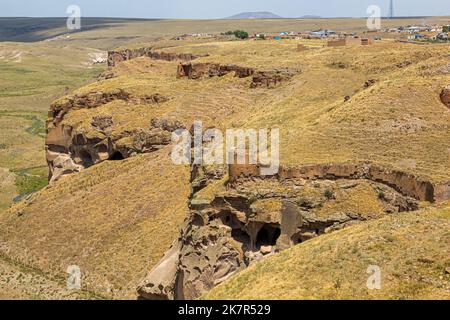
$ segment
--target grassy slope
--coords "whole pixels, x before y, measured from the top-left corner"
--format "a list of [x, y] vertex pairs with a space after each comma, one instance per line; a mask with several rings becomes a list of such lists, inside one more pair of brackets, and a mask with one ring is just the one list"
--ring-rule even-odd
[[[430, 209], [416, 213], [408, 213], [363, 223], [311, 240], [279, 254], [273, 256], [243, 271], [205, 295], [203, 299], [445, 299], [450, 299], [450, 206], [439, 209]], [[381, 290], [368, 290], [366, 283], [369, 276], [367, 272], [369, 265], [379, 266], [381, 270]]]
[[[229, 62], [269, 69], [282, 66], [303, 69], [290, 84], [275, 90], [248, 90], [249, 79], [236, 79], [231, 76], [194, 81], [174, 79], [176, 64], [139, 59], [120, 65], [120, 77], [82, 88], [79, 92], [124, 88], [139, 96], [157, 91], [173, 98], [161, 108], [153, 106], [113, 103], [91, 110], [82, 110], [70, 113], [66, 121], [89, 128], [89, 118], [100, 113], [112, 114], [124, 129], [147, 126], [151, 117], [161, 115], [181, 120], [188, 125], [195, 117], [220, 127], [239, 126], [258, 128], [282, 125], [282, 161], [289, 163], [335, 161], [366, 159], [374, 152], [389, 152], [392, 142], [402, 141], [399, 146], [421, 160], [420, 172], [438, 177], [448, 178], [448, 163], [441, 149], [449, 130], [441, 124], [447, 122], [448, 115], [433, 95], [448, 78], [445, 74], [428, 75], [427, 90], [416, 109], [411, 104], [401, 104], [409, 98], [409, 87], [400, 85], [398, 90], [387, 91], [387, 98], [391, 99], [401, 94], [396, 112], [386, 112], [390, 106], [382, 95], [377, 95], [379, 104], [369, 104], [369, 111], [363, 108], [371, 97], [359, 91], [362, 100], [349, 102], [345, 107], [341, 106], [344, 96], [358, 91], [369, 77], [376, 76], [377, 80], [393, 76], [401, 83], [405, 75], [392, 66], [409, 58], [411, 50], [429, 50], [406, 46], [391, 49], [391, 59], [385, 59], [388, 45], [354, 49], [319, 49], [301, 53], [296, 52], [296, 41], [251, 43], [247, 42], [221, 43], [170, 49], [186, 52], [196, 49], [213, 53], [206, 61]], [[157, 154], [139, 157], [122, 162], [105, 163], [65, 179], [53, 187], [44, 190], [0, 216], [0, 241], [3, 251], [14, 260], [44, 271], [51, 276], [55, 275], [64, 276], [68, 264], [79, 264], [86, 273], [85, 288], [114, 298], [133, 297], [136, 284], [148, 269], [152, 267], [177, 235], [177, 227], [186, 213], [187, 172], [168, 163], [168, 149]], [[405, 113], [401, 107], [417, 112], [423, 107], [427, 123], [432, 127], [418, 136], [411, 150], [410, 135], [386, 133], [391, 145], [371, 141], [369, 145], [362, 139], [373, 126], [350, 126], [352, 111], [357, 115], [356, 124], [379, 108], [388, 121], [397, 121]], [[138, 26], [142, 32], [164, 27], [170, 29], [169, 33], [178, 34], [183, 30], [169, 27], [187, 24], [203, 30], [207, 22], [140, 22], [132, 26], [79, 33], [70, 38], [55, 40], [52, 45], [78, 44], [85, 43], [105, 49]], [[425, 69], [434, 70], [448, 62], [442, 56], [446, 50], [437, 46], [433, 50], [436, 54], [431, 69], [421, 57], [414, 58], [413, 63], [425, 63]], [[245, 22], [232, 23], [261, 23], [261, 27], [282, 28], [284, 22]], [[410, 80], [423, 90], [418, 71], [413, 64], [407, 70], [416, 70]], [[210, 23], [216, 28], [230, 28], [234, 26], [221, 21]], [[399, 159], [395, 153], [384, 158], [390, 165]], [[337, 69], [333, 63], [343, 60], [347, 63], [345, 69]], [[437, 144], [430, 154], [422, 152], [430, 143]], [[359, 140], [351, 144], [346, 144], [357, 132]], [[162, 167], [164, 174], [156, 174]], [[14, 99], [10, 99], [9, 104], [14, 105]], [[319, 46], [314, 40], [310, 45]], [[429, 164], [431, 158], [438, 161]], [[319, 141], [314, 146], [310, 141]]]
[[82, 271], [83, 287], [100, 295], [117, 298], [135, 298], [135, 286], [144, 275], [160, 258], [178, 234], [178, 227], [186, 216], [189, 190], [189, 169], [182, 167], [172, 167], [170, 161], [166, 156], [168, 149], [153, 154], [135, 157], [125, 161], [106, 162], [78, 174], [65, 178], [52, 187], [43, 190], [28, 200], [22, 202], [0, 216], [0, 234], [1, 251], [5, 253], [13, 260], [43, 271], [50, 276], [66, 277], [65, 272], [69, 265], [79, 265]]
[[[448, 70], [448, 45], [429, 45], [421, 46], [396, 43], [386, 40], [367, 47], [323, 48], [323, 41], [301, 41], [313, 49], [297, 53], [296, 46], [299, 41], [265, 41], [209, 43], [174, 47], [169, 50], [181, 52], [210, 53], [209, 57], [199, 59], [199, 61], [243, 65], [265, 70], [284, 67], [301, 71], [290, 83], [274, 90], [251, 90], [252, 103], [242, 112], [227, 117], [225, 126], [249, 128], [280, 128], [281, 144], [281, 162], [286, 164], [369, 161], [411, 172], [436, 181], [450, 181], [450, 164], [448, 159], [450, 111], [439, 101], [439, 94], [443, 87], [450, 82]], [[368, 79], [374, 79], [376, 83], [368, 88], [363, 88]], [[343, 102], [346, 96], [350, 97], [349, 102]], [[201, 80], [205, 85], [211, 80]]]
[[[92, 59], [88, 54], [99, 52], [97, 49], [80, 48], [44, 42], [31, 44], [4, 42], [0, 46], [0, 168], [8, 169], [16, 174], [15, 183], [4, 187], [15, 192], [7, 192], [8, 196], [2, 195], [0, 202], [0, 208], [4, 208], [10, 205], [12, 197], [38, 190], [46, 184], [47, 174], [44, 150], [45, 122], [50, 102], [63, 94], [92, 80], [94, 76], [103, 70], [105, 66], [92, 66]], [[67, 56], [72, 57], [68, 62]]]
[[66, 287], [66, 279], [62, 278], [50, 278], [44, 274], [39, 270], [34, 269], [18, 264], [4, 256], [0, 256], [0, 300], [58, 300], [65, 299], [69, 300], [88, 299], [101, 299], [101, 296], [97, 296], [87, 291], [71, 290]]

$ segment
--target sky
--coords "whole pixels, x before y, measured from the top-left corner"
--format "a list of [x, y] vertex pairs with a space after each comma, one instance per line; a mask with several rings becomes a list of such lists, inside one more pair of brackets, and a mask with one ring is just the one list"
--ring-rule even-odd
[[[371, 5], [377, 5], [381, 7], [383, 16], [388, 14], [389, 0], [257, 0], [68, 0], [0, 0], [0, 17], [58, 17], [67, 16], [66, 10], [69, 5], [78, 5], [81, 10], [81, 15], [85, 17], [114, 17], [137, 18], [170, 18], [193, 19], [211, 19], [222, 18], [246, 11], [269, 11], [287, 18], [293, 18], [305, 15], [318, 15], [324, 17], [367, 17], [366, 8]], [[415, 16], [450, 15], [450, 0], [394, 0], [395, 16]]]

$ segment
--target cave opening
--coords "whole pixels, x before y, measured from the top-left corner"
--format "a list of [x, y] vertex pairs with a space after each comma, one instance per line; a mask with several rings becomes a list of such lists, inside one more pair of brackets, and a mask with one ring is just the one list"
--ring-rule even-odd
[[236, 229], [232, 229], [232, 238], [243, 245], [243, 249], [246, 250], [250, 247], [250, 236], [243, 230], [239, 228], [234, 228]]
[[292, 235], [291, 240], [291, 245], [294, 245], [301, 244], [303, 241], [302, 237], [300, 233], [295, 233], [297, 234]]
[[89, 167], [93, 165], [93, 159], [90, 153], [84, 150], [81, 150], [79, 153], [79, 157], [82, 162], [82, 163], [84, 167]]
[[124, 160], [124, 155], [123, 157], [122, 153], [117, 151], [118, 152], [113, 153], [110, 157], [109, 160], [114, 161], [119, 161]]
[[275, 246], [277, 241], [281, 234], [281, 230], [277, 227], [272, 225], [264, 225], [258, 233], [256, 241], [256, 245], [258, 249], [259, 247], [263, 246]]

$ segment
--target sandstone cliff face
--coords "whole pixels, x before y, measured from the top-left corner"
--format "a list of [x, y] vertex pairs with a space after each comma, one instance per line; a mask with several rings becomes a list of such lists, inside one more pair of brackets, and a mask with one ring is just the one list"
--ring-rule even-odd
[[151, 46], [146, 48], [131, 49], [127, 49], [120, 51], [108, 51], [108, 67], [114, 67], [117, 63], [133, 59], [140, 57], [148, 57], [155, 60], [174, 61], [180, 60], [183, 61], [191, 61], [206, 55], [196, 55], [188, 53], [171, 53], [155, 51]]
[[49, 167], [49, 179], [51, 183], [68, 174], [75, 173], [106, 160], [122, 160], [135, 154], [155, 151], [160, 149], [171, 142], [171, 133], [175, 130], [183, 127], [176, 121], [170, 121], [163, 119], [153, 119], [147, 128], [138, 128], [131, 131], [114, 132], [115, 125], [112, 115], [101, 115], [91, 118], [91, 130], [88, 131], [62, 123], [65, 116], [71, 111], [82, 109], [94, 108], [115, 100], [121, 100], [129, 103], [142, 104], [158, 104], [163, 103], [169, 99], [158, 94], [147, 95], [142, 97], [135, 97], [123, 90], [116, 90], [108, 93], [100, 92], [94, 92], [83, 95], [77, 95], [59, 101], [52, 104], [47, 123], [46, 150], [46, 156]]
[[140, 97], [134, 97], [126, 91], [121, 89], [116, 89], [109, 92], [90, 92], [86, 94], [79, 94], [60, 100], [51, 104], [49, 113], [48, 115], [49, 119], [47, 122], [47, 129], [58, 125], [69, 111], [93, 108], [103, 105], [116, 100], [120, 100], [137, 104], [146, 103], [161, 103], [166, 102], [169, 98], [163, 96], [157, 93]]
[[[292, 167], [281, 167], [276, 177], [283, 179], [306, 179], [310, 180], [337, 179], [366, 179], [386, 185], [406, 196], [414, 198], [421, 201], [438, 202], [450, 199], [447, 195], [450, 190], [447, 183], [443, 184], [436, 184], [426, 180], [420, 179], [412, 174], [396, 170], [392, 170], [371, 164], [333, 164], [323, 165], [307, 165]], [[230, 174], [230, 181], [238, 181], [242, 179], [261, 178], [260, 171], [260, 167], [253, 165], [231, 165], [229, 170]]]
[[[294, 172], [286, 169], [277, 177], [262, 178], [255, 176], [244, 175], [231, 166], [229, 174], [230, 178], [225, 189], [211, 197], [205, 197], [203, 193], [207, 188], [223, 178], [225, 174], [223, 168], [194, 168], [191, 179], [194, 186], [190, 205], [191, 213], [181, 230], [180, 236], [160, 263], [139, 286], [138, 291], [141, 297], [151, 299], [194, 299], [227, 279], [235, 273], [266, 257], [321, 235], [361, 221], [378, 218], [383, 215], [415, 210], [419, 207], [415, 199], [403, 195], [384, 183], [367, 180], [359, 167], [350, 165], [339, 168], [308, 168]], [[335, 208], [327, 209], [335, 196], [343, 199], [359, 192], [372, 194], [377, 205], [366, 210], [358, 207], [346, 206], [344, 210]]]
[[268, 88], [272, 88], [283, 82], [289, 81], [298, 71], [293, 71], [288, 69], [284, 69], [267, 71], [259, 71], [253, 68], [243, 67], [235, 65], [223, 65], [215, 63], [194, 63], [196, 64], [190, 63], [180, 63], [177, 70], [177, 77], [179, 78], [186, 77], [190, 79], [199, 79], [203, 77], [221, 77], [234, 72], [236, 77], [243, 78], [252, 77], [252, 82], [250, 86], [252, 88], [263, 87]]
[[447, 85], [442, 91], [440, 95], [440, 98], [443, 104], [450, 108], [450, 85]]

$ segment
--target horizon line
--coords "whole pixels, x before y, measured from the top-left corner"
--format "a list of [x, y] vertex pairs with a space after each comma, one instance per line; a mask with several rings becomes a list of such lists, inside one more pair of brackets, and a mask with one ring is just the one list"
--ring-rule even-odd
[[[270, 18], [251, 18], [237, 19], [229, 17], [221, 18], [153, 18], [131, 17], [107, 16], [81, 16], [81, 18], [100, 19], [110, 19], [133, 20], [203, 20], [207, 21], [216, 20], [231, 20], [235, 21], [242, 20], [286, 20], [316, 20], [339, 19], [367, 19], [367, 16], [355, 16], [353, 17], [349, 16], [321, 17], [323, 16], [312, 17], [308, 17], [311, 15], [307, 15], [307, 17], [290, 17]], [[0, 19], [24, 19], [22, 18], [31, 19], [67, 19], [67, 16], [0, 16]], [[420, 15], [418, 16], [397, 16], [393, 17], [383, 16], [380, 18], [396, 20], [394, 19], [420, 18], [434, 18], [439, 17], [446, 18], [450, 18], [450, 15]]]

